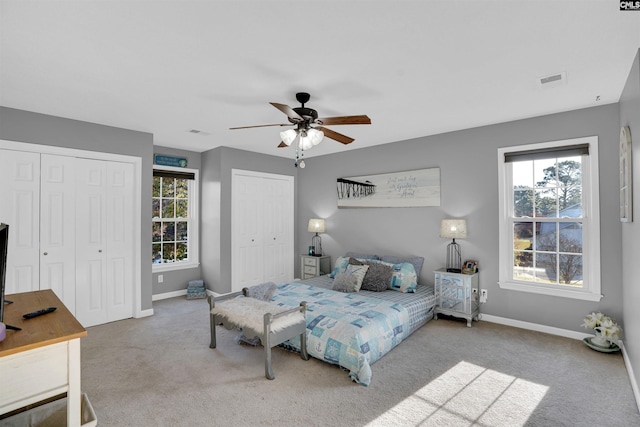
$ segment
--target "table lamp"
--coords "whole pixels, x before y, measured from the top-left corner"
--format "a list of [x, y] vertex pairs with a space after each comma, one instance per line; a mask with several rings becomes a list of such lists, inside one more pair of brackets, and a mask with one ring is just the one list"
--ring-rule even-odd
[[467, 233], [466, 220], [460, 219], [442, 219], [440, 227], [440, 237], [453, 239], [451, 243], [447, 246], [446, 272], [461, 273], [461, 256], [460, 247], [455, 240], [457, 238], [467, 238]]
[[312, 239], [312, 244], [314, 251], [313, 256], [322, 256], [321, 238], [318, 233], [323, 233], [326, 231], [325, 224], [325, 219], [310, 219], [308, 225], [308, 232], [316, 232]]

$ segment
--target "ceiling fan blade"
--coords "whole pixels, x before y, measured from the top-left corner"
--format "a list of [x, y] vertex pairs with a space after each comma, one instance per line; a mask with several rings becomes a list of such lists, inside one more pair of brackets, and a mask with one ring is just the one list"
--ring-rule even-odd
[[274, 124], [256, 125], [248, 126], [236, 127], [228, 128], [231, 130], [243, 129], [252, 128], [264, 127], [277, 126], [292, 126], [292, 124], [291, 123], [288, 123], [284, 124]]
[[354, 116], [344, 116], [324, 118], [319, 118], [318, 121], [322, 122], [323, 125], [339, 125], [362, 124], [371, 124], [371, 119], [366, 115], [358, 115]]
[[279, 145], [278, 144], [277, 148], [283, 148], [288, 147], [282, 140]]
[[321, 126], [315, 128], [324, 132], [324, 136], [337, 141], [343, 144], [349, 144], [354, 141], [354, 139], [345, 135], [342, 134], [326, 128], [325, 128]]
[[272, 102], [269, 103], [292, 119], [297, 119], [303, 121], [304, 119], [296, 112], [290, 107], [284, 104], [283, 104]]

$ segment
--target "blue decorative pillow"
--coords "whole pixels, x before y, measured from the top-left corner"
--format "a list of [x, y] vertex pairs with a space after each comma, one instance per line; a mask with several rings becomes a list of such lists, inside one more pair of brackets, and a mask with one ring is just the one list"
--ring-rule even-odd
[[393, 271], [390, 283], [390, 289], [407, 293], [414, 293], [417, 286], [417, 275], [413, 264], [407, 262], [399, 264], [393, 264]]
[[340, 257], [335, 261], [334, 268], [330, 274], [329, 273], [329, 277], [334, 278], [340, 273], [345, 271], [346, 268], [349, 263], [349, 257], [347, 256], [342, 256], [344, 257]]
[[408, 256], [403, 257], [395, 256], [382, 256], [379, 260], [389, 263], [394, 264], [411, 263], [414, 267], [416, 275], [419, 279], [424, 260], [424, 257], [406, 257]]

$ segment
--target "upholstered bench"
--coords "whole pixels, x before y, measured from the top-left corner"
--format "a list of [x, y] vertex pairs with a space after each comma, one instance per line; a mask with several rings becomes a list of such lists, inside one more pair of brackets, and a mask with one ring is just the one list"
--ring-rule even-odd
[[307, 306], [305, 301], [301, 302], [299, 307], [290, 309], [265, 301], [254, 298], [247, 297], [248, 288], [244, 288], [242, 292], [237, 292], [218, 298], [208, 297], [210, 308], [211, 348], [216, 348], [216, 325], [220, 325], [228, 329], [241, 328], [244, 335], [248, 338], [259, 337], [265, 350], [265, 376], [269, 379], [275, 379], [271, 364], [271, 348], [300, 334], [301, 346], [301, 357], [304, 361], [309, 359], [306, 347], [306, 325], [305, 314]]

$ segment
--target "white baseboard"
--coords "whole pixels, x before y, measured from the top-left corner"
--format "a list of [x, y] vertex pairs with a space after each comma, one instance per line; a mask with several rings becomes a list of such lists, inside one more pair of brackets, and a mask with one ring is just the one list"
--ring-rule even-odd
[[[525, 329], [556, 335], [579, 340], [594, 335], [574, 331], [557, 328], [521, 321], [485, 314], [481, 314], [481, 320], [494, 323]], [[624, 361], [632, 388], [635, 400], [640, 412], [640, 389], [635, 379], [633, 368], [630, 363], [623, 341], [620, 341], [619, 345], [621, 349]]]
[[639, 411], [640, 411], [640, 389], [636, 380], [635, 379], [634, 371], [632, 365], [630, 364], [626, 349], [623, 342], [621, 342], [620, 345], [625, 363], [626, 368], [628, 373], [634, 395]]
[[187, 293], [187, 289], [183, 289], [181, 290], [152, 295], [152, 301], [156, 301], [166, 299], [182, 296], [185, 296]]
[[136, 313], [135, 318], [140, 318], [152, 316], [154, 313], [153, 309], [148, 309], [146, 310], [140, 310], [140, 311]]
[[578, 340], [581, 340], [586, 337], [592, 336], [593, 334], [584, 333], [558, 328], [527, 322], [485, 314], [481, 314], [481, 320], [494, 323], [540, 332], [561, 336]]

